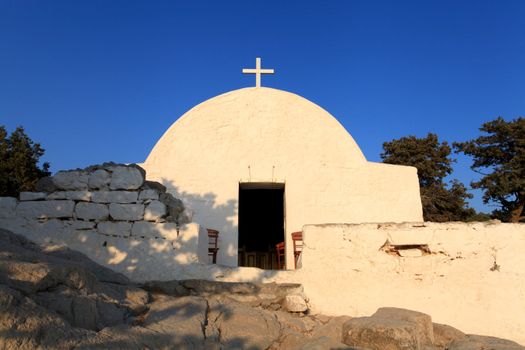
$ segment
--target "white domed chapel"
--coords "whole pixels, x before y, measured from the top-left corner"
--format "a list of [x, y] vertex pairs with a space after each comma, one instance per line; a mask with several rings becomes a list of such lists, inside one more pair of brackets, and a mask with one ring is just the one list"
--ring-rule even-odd
[[220, 231], [218, 263], [230, 266], [248, 266], [271, 267], [270, 261], [258, 262], [261, 256], [271, 254], [277, 243], [284, 241], [286, 245], [286, 266], [293, 269], [291, 232], [302, 231], [303, 225], [330, 223], [354, 223], [422, 221], [422, 209], [416, 168], [368, 162], [352, 137], [334, 117], [317, 105], [295, 94], [275, 89], [257, 86], [233, 91], [212, 98], [194, 107], [177, 120], [162, 136], [142, 165], [148, 173], [148, 179], [161, 182], [172, 193], [183, 200], [194, 213], [193, 220], [205, 227]]

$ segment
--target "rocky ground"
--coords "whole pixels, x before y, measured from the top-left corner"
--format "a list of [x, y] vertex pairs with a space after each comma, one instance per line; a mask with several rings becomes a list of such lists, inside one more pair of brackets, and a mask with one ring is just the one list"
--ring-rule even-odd
[[430, 316], [412, 311], [393, 308], [382, 308], [369, 318], [331, 317], [309, 314], [301, 285], [279, 284], [222, 283], [193, 280], [187, 281], [153, 282], [140, 286], [132, 284], [126, 277], [96, 264], [80, 253], [59, 246], [40, 246], [8, 231], [0, 230], [0, 349], [252, 349], [422, 349], [509, 350], [525, 348], [507, 340], [465, 334], [449, 326], [432, 323]]

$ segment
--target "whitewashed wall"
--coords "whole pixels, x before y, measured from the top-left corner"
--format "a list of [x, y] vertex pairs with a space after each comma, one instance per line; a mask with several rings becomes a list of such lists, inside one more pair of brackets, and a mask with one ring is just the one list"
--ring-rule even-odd
[[[406, 308], [430, 314], [435, 322], [449, 324], [467, 333], [482, 334], [512, 339], [525, 345], [525, 224], [505, 224], [493, 223], [445, 223], [326, 225], [308, 226], [304, 228], [305, 249], [303, 253], [301, 269], [297, 270], [294, 279], [304, 285], [304, 289], [315, 309], [330, 314], [358, 316], [370, 315], [380, 307], [387, 306]], [[402, 249], [419, 244], [423, 249]]]

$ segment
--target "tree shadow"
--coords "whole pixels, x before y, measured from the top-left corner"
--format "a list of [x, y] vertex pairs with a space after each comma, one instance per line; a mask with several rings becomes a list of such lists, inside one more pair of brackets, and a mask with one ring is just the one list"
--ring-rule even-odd
[[238, 227], [233, 223], [234, 219], [237, 214], [237, 200], [232, 199], [228, 200], [224, 203], [218, 203], [216, 194], [212, 192], [208, 192], [203, 194], [190, 193], [182, 190], [172, 182], [162, 177], [161, 182], [173, 196], [182, 200], [187, 210], [191, 211], [193, 221], [201, 225], [205, 228], [210, 228], [220, 231], [219, 240], [219, 249], [217, 258], [219, 263], [223, 262], [226, 266], [236, 266], [237, 262], [237, 235]]
[[[86, 255], [95, 262], [120, 273], [137, 282], [145, 282], [151, 280], [205, 279], [210, 280], [260, 282], [270, 281], [278, 274], [292, 275], [294, 271], [272, 270], [264, 270], [252, 267], [237, 267], [237, 255], [238, 227], [234, 224], [237, 213], [237, 200], [230, 199], [220, 204], [217, 199], [217, 194], [210, 192], [199, 194], [182, 191], [172, 182], [163, 178], [162, 183], [172, 195], [182, 200], [193, 213], [193, 221], [200, 225], [200, 230], [197, 234], [191, 224], [182, 224], [175, 230], [177, 223], [151, 224], [147, 235], [141, 236], [128, 233], [105, 234], [96, 229], [99, 222], [92, 220], [28, 220], [20, 219], [10, 222], [0, 219], [0, 226], [21, 234], [39, 243], [63, 244]], [[219, 248], [216, 266], [208, 262], [208, 238], [205, 228], [212, 228], [219, 231]]]

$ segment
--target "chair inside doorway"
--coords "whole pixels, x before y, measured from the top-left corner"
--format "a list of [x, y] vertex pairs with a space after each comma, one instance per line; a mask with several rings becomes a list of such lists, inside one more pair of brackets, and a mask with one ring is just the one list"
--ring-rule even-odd
[[279, 269], [276, 245], [284, 240], [284, 194], [285, 192], [284, 183], [250, 183], [240, 183], [239, 188], [239, 202], [238, 223], [239, 221], [238, 262], [239, 266], [257, 267], [264, 269]]

